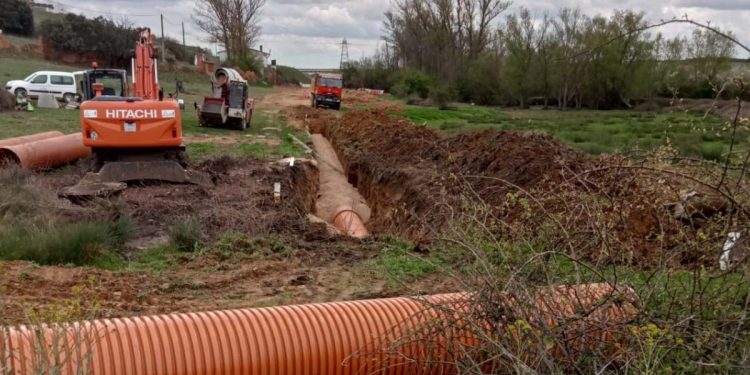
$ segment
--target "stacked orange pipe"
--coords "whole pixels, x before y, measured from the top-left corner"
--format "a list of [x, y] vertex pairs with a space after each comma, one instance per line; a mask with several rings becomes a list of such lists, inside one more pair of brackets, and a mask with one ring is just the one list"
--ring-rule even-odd
[[41, 140], [46, 139], [58, 137], [65, 135], [61, 132], [57, 131], [49, 131], [51, 132], [46, 132], [12, 138], [0, 140], [0, 147], [12, 146]]
[[[14, 163], [28, 169], [38, 170], [56, 167], [68, 163], [84, 158], [91, 154], [91, 149], [83, 144], [83, 140], [81, 132], [68, 135], [60, 135], [52, 138], [46, 137], [39, 139], [40, 135], [48, 133], [43, 133], [29, 137], [32, 141], [21, 143], [4, 144], [0, 142], [0, 165], [5, 164]], [[30, 137], [37, 137], [36, 139]]]
[[[7, 372], [16, 375], [31, 373], [41, 368], [62, 375], [84, 372], [97, 375], [200, 374], [274, 374], [278, 375], [309, 374], [368, 374], [376, 371], [383, 374], [452, 373], [448, 350], [434, 350], [421, 340], [408, 341], [409, 335], [446, 316], [457, 316], [474, 309], [472, 294], [451, 294], [419, 298], [399, 298], [170, 315], [93, 321], [61, 327], [23, 327], [0, 331], [0, 355], [4, 349], [11, 354]], [[586, 344], [591, 336], [599, 336], [602, 330], [615, 330], [635, 317], [636, 309], [634, 302], [621, 296], [634, 293], [628, 288], [616, 288], [606, 283], [569, 287], [561, 287], [537, 294], [537, 302], [543, 306], [530, 321], [545, 320], [558, 325], [562, 319], [579, 319], [581, 327], [593, 326], [593, 332], [583, 331], [577, 340]], [[478, 340], [470, 335], [450, 334], [451, 327], [441, 334], [444, 348], [459, 345], [476, 345]], [[546, 304], [547, 300], [557, 300], [566, 307], [561, 310]], [[443, 361], [441, 365], [427, 365], [426, 359]], [[49, 350], [51, 345], [57, 345], [56, 356]], [[578, 316], [580, 308], [592, 313]], [[576, 295], [575, 302], [565, 296]]]

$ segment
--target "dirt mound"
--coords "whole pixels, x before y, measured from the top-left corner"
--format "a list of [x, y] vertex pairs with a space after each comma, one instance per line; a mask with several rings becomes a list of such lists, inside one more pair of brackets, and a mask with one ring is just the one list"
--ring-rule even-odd
[[0, 34], [0, 51], [9, 50], [13, 51], [15, 48], [13, 44], [1, 33]]
[[[142, 236], [160, 237], [166, 235], [175, 223], [191, 218], [199, 220], [208, 241], [223, 233], [234, 231], [254, 235], [271, 233], [287, 233], [304, 231], [306, 227], [306, 213], [313, 210], [317, 187], [317, 169], [309, 163], [297, 163], [294, 168], [280, 165], [272, 165], [251, 159], [238, 159], [223, 158], [206, 162], [197, 168], [211, 174], [217, 185], [209, 189], [192, 185], [177, 185], [167, 184], [134, 186], [126, 190], [122, 196], [126, 209], [125, 213], [139, 223], [143, 231]], [[279, 205], [274, 203], [273, 188], [275, 182], [282, 183], [282, 199]]]
[[356, 106], [360, 105], [368, 107], [393, 111], [401, 111], [402, 107], [400, 103], [395, 101], [386, 99], [384, 96], [374, 95], [363, 90], [353, 90], [345, 89], [343, 95], [344, 106]]
[[336, 148], [340, 158], [346, 166], [349, 179], [364, 195], [373, 209], [371, 225], [375, 231], [392, 231], [418, 241], [426, 240], [445, 223], [445, 218], [440, 212], [443, 208], [460, 204], [458, 199], [464, 191], [464, 181], [471, 181], [470, 185], [489, 203], [502, 204], [506, 194], [515, 187], [530, 188], [545, 181], [560, 180], [564, 168], [578, 169], [588, 162], [585, 156], [561, 144], [550, 136], [502, 132], [486, 132], [443, 139], [435, 130], [414, 125], [409, 121], [392, 117], [382, 110], [350, 111], [337, 121], [333, 121], [322, 130]]
[[10, 111], [15, 109], [16, 103], [16, 98], [9, 92], [3, 89], [0, 89], [0, 111]]
[[307, 128], [314, 133], [322, 133], [322, 129], [331, 121], [335, 121], [336, 113], [329, 110], [323, 110], [315, 109], [309, 106], [297, 105], [286, 111], [287, 121], [287, 125], [300, 130]]
[[[487, 131], [444, 138], [432, 129], [389, 116], [385, 111], [349, 111], [340, 119], [331, 119], [322, 130], [334, 146], [351, 182], [367, 200], [372, 209], [370, 230], [398, 235], [419, 242], [430, 242], [444, 233], [447, 225], [452, 225], [463, 210], [478, 210], [470, 202], [483, 202], [482, 210], [497, 223], [502, 222], [500, 235], [511, 238], [536, 237], [542, 232], [556, 231], [576, 243], [576, 255], [597, 261], [619, 263], [647, 263], [669, 257], [675, 262], [711, 262], [710, 254], [685, 254], [679, 245], [697, 237], [696, 223], [679, 222], [670, 207], [678, 200], [680, 190], [697, 188], [686, 181], [659, 174], [618, 167], [632, 162], [623, 158], [588, 156], [560, 143], [556, 138], [544, 134], [497, 131]], [[616, 244], [617, 252], [603, 253], [601, 240]], [[656, 254], [657, 249], [674, 249], [671, 254]]]

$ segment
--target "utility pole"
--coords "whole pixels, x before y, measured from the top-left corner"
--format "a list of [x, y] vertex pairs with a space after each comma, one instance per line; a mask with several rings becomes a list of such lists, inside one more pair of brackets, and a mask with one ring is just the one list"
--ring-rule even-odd
[[183, 52], [186, 56], [187, 55], [186, 44], [185, 31], [184, 22], [182, 22], [182, 34], [183, 48]]
[[164, 63], [165, 61], [165, 56], [166, 52], [165, 48], [164, 29], [164, 19], [163, 14], [160, 14], [161, 24], [161, 51], [160, 56], [161, 54], [161, 62]]

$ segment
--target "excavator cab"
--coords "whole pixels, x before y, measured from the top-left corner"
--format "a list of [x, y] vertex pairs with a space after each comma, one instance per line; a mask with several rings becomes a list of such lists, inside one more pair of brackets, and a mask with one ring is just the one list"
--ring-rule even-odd
[[80, 83], [80, 91], [83, 100], [93, 100], [98, 96], [95, 87], [98, 84], [104, 85], [100, 95], [110, 98], [110, 100], [121, 99], [128, 96], [127, 77], [127, 71], [119, 69], [99, 69], [95, 68], [83, 72]]

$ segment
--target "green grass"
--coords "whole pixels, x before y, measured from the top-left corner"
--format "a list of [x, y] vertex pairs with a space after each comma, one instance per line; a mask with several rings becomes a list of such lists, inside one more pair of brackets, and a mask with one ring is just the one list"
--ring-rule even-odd
[[[528, 110], [508, 109], [463, 105], [459, 105], [457, 109], [442, 111], [436, 108], [407, 106], [403, 112], [393, 114], [408, 118], [418, 124], [432, 127], [448, 133], [454, 133], [487, 129], [526, 131], [539, 131], [557, 136], [564, 142], [583, 151], [594, 154], [631, 151], [636, 148], [643, 150], [650, 150], [666, 144], [667, 140], [685, 156], [700, 157], [712, 160], [717, 160], [728, 151], [731, 133], [722, 129], [724, 122], [717, 117], [704, 118], [702, 113], [654, 113], [623, 110], [608, 111], [578, 110], [561, 111], [553, 110]], [[739, 132], [740, 139], [747, 139], [750, 133], [744, 130]]]
[[129, 223], [123, 219], [112, 223], [100, 222], [62, 223], [54, 223], [48, 226], [35, 226], [22, 224], [6, 226], [0, 234], [0, 260], [22, 260], [31, 261], [44, 265], [70, 264], [79, 265], [91, 265], [110, 269], [118, 267], [119, 261], [114, 252], [122, 246], [126, 240], [129, 233]]
[[15, 46], [18, 47], [28, 44], [37, 44], [40, 42], [39, 38], [35, 37], [17, 36], [16, 35], [4, 34], [5, 38], [11, 43]]
[[46, 109], [36, 108], [35, 112], [0, 112], [0, 139], [5, 138], [27, 135], [42, 132], [56, 130], [66, 133], [72, 133], [80, 131], [79, 111]]
[[386, 279], [391, 285], [396, 284], [407, 284], [439, 271], [439, 266], [441, 262], [436, 258], [432, 257], [423, 257], [410, 251], [410, 245], [405, 243], [395, 242], [386, 247], [371, 267], [379, 277]]
[[0, 82], [4, 88], [5, 82], [12, 80], [20, 80], [37, 71], [44, 70], [51, 70], [71, 72], [81, 70], [81, 67], [56, 63], [36, 58], [0, 55]]
[[174, 265], [174, 259], [179, 253], [174, 247], [166, 245], [162, 246], [158, 246], [146, 249], [136, 254], [135, 260], [130, 263], [121, 265], [124, 268], [138, 270], [160, 272], [168, 269]]
[[[204, 95], [208, 94], [210, 87], [209, 76], [189, 71], [180, 70], [161, 73], [160, 79], [166, 92], [175, 92], [175, 80], [183, 80], [186, 93], [181, 96], [185, 101], [187, 107], [183, 112], [183, 131], [185, 135], [226, 136], [236, 138], [238, 142], [230, 146], [199, 142], [187, 145], [188, 154], [197, 161], [223, 155], [236, 156], [249, 156], [262, 159], [271, 159], [286, 156], [303, 156], [305, 152], [298, 146], [283, 139], [289, 132], [284, 126], [284, 116], [260, 110], [255, 111], [250, 129], [243, 132], [228, 129], [199, 127], [197, 114], [192, 103], [201, 103]], [[34, 112], [0, 112], [0, 139], [25, 135], [54, 130], [70, 133], [80, 131], [79, 111], [42, 109], [37, 108]], [[57, 64], [34, 58], [0, 57], [0, 80], [21, 79], [38, 70], [50, 69], [68, 71], [74, 71], [82, 68]], [[257, 102], [274, 90], [268, 87], [251, 86], [251, 94]]]

